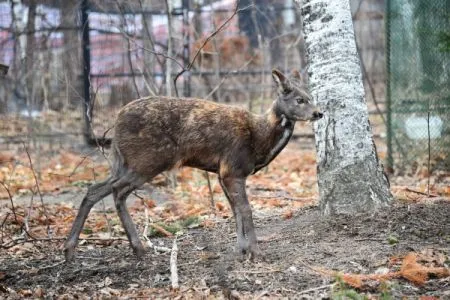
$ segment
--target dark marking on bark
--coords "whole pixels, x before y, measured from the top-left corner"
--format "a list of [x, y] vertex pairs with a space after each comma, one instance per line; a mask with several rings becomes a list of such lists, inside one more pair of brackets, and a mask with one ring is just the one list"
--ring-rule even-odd
[[333, 18], [333, 16], [329, 15], [327, 15], [321, 19], [322, 24], [323, 23], [326, 23], [332, 20]]

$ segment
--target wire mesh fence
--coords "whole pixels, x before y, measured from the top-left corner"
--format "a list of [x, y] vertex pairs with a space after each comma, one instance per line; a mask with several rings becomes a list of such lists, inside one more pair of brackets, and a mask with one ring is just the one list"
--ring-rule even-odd
[[[117, 110], [128, 102], [139, 97], [167, 94], [198, 97], [245, 106], [257, 113], [263, 112], [271, 102], [273, 89], [270, 71], [273, 66], [288, 71], [294, 68], [306, 71], [306, 61], [303, 44], [299, 11], [293, 0], [237, 1], [233, 0], [203, 1], [168, 1], [170, 8], [162, 1], [120, 1], [72, 0], [63, 2], [43, 0], [30, 1], [0, 1], [0, 62], [10, 66], [9, 74], [0, 81], [0, 111], [2, 115], [0, 137], [2, 149], [15, 147], [29, 141], [29, 147], [45, 147], [50, 149], [83, 144], [85, 135], [90, 134], [100, 137], [111, 127]], [[352, 0], [352, 10], [362, 59], [367, 67], [366, 81], [375, 85], [375, 93], [383, 106], [383, 75], [382, 14], [380, 1], [362, 3], [362, 1]], [[174, 85], [173, 80], [181, 70], [186, 70]], [[169, 59], [169, 40], [173, 46]], [[167, 89], [167, 77], [172, 86]], [[376, 135], [382, 135], [380, 130], [376, 129]], [[372, 113], [377, 113], [369, 103]], [[367, 99], [375, 97], [373, 92]], [[171, 19], [171, 31], [168, 25]]]
[[[42, 0], [25, 2], [0, 1], [0, 62], [11, 66], [9, 74], [0, 84], [0, 112], [12, 120], [3, 123], [2, 139], [9, 144], [30, 136], [53, 135], [72, 133], [81, 135], [92, 130], [96, 136], [101, 136], [112, 124], [117, 109], [131, 100], [148, 95], [173, 95], [202, 97], [222, 102], [239, 103], [259, 112], [265, 109], [263, 105], [270, 103], [271, 87], [270, 68], [276, 66], [289, 70], [293, 65], [300, 69], [305, 67], [301, 38], [301, 22], [293, 0], [241, 1], [228, 0], [199, 2], [195, 1], [168, 1], [169, 8], [162, 1], [99, 1], [75, 0], [60, 2]], [[174, 84], [174, 79], [181, 70], [186, 70]]]
[[388, 62], [388, 154], [390, 166], [400, 172], [414, 172], [430, 161], [431, 171], [437, 169], [450, 170], [450, 48], [450, 2], [445, 0], [428, 1], [424, 0], [392, 0], [387, 2], [387, 40]]

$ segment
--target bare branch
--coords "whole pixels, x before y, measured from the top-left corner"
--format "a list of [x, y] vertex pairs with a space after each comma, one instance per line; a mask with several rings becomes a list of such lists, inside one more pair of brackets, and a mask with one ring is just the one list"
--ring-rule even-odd
[[137, 44], [135, 41], [131, 40], [131, 42], [136, 44], [136, 46], [145, 51], [149, 53], [151, 53], [158, 56], [161, 56], [167, 59], [171, 60], [177, 64], [180, 68], [184, 69], [184, 65], [178, 61], [178, 60], [173, 57], [169, 56], [166, 54], [165, 53], [153, 50], [147, 48]]
[[[132, 60], [131, 55], [131, 48], [130, 37], [126, 38], [127, 44], [127, 57], [130, 69], [132, 76], [133, 84], [138, 97], [140, 99], [140, 95], [138, 87], [136, 82], [136, 78], [134, 72]], [[122, 23], [122, 25], [125, 29], [127, 26], [127, 22], [124, 13], [122, 5], [120, 4], [118, 0], [116, 0], [116, 4], [118, 8], [121, 13]], [[125, 30], [121, 31], [125, 33]]]
[[12, 197], [12, 195], [7, 185], [2, 181], [0, 181], [0, 185], [2, 185], [4, 189], [5, 189], [7, 193], [12, 206], [12, 210], [14, 217], [14, 219], [17, 224], [19, 223], [17, 217], [14, 204]]
[[50, 239], [51, 235], [51, 231], [49, 219], [47, 210], [45, 206], [42, 193], [41, 194], [39, 183], [37, 178], [36, 173], [34, 169], [31, 157], [28, 150], [28, 149], [24, 142], [23, 145], [29, 161], [30, 167], [31, 170], [34, 178], [36, 188], [41, 201], [42, 206], [47, 225], [47, 233]]
[[249, 5], [243, 8], [238, 9], [239, 5], [239, 1], [237, 1], [236, 6], [231, 16], [226, 19], [216, 30], [209, 35], [198, 49], [190, 63], [189, 63], [187, 67], [185, 67], [175, 76], [174, 81], [174, 85], [176, 94], [178, 97], [178, 92], [177, 88], [176, 83], [179, 77], [187, 71], [191, 70], [191, 69], [202, 50], [210, 40], [223, 30], [228, 24], [238, 13], [251, 7], [253, 5]]
[[226, 80], [232, 74], [237, 73], [241, 71], [247, 67], [252, 61], [256, 56], [257, 55], [253, 55], [248, 61], [237, 70], [232, 70], [228, 71], [224, 76], [223, 75], [221, 81], [217, 84], [205, 98], [207, 99], [211, 97], [223, 84]]

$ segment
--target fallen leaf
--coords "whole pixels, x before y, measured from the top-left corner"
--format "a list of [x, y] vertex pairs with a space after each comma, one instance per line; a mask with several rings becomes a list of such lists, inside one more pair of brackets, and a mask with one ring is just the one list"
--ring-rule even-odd
[[291, 210], [287, 210], [289, 211], [285, 211], [283, 214], [283, 219], [291, 219], [293, 216], [293, 211]]

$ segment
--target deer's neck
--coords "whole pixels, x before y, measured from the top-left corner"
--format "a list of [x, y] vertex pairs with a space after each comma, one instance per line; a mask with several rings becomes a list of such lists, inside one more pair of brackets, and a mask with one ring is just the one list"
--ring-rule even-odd
[[[263, 115], [258, 117], [257, 120], [254, 133], [254, 148], [257, 160], [257, 164], [263, 164], [267, 161], [271, 161], [274, 157], [274, 150], [280, 150], [275, 152], [275, 156], [285, 147], [291, 136], [295, 123], [294, 121], [283, 122], [283, 118], [281, 112], [278, 110], [275, 102], [271, 108]], [[287, 139], [285, 134], [289, 134]]]

